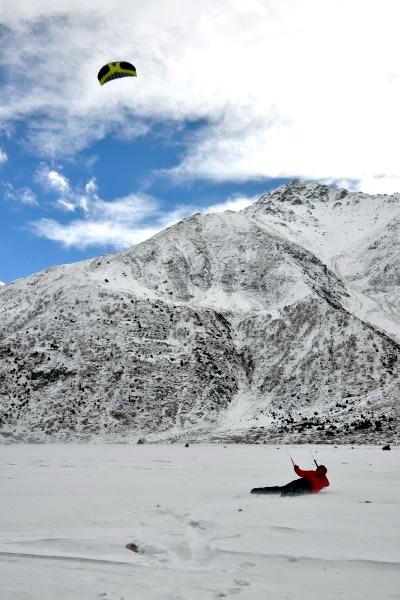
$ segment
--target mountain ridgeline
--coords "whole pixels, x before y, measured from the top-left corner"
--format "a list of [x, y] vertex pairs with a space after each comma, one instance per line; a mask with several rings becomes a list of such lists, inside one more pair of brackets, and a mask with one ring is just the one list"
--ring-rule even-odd
[[4, 441], [99, 440], [189, 440], [271, 442], [396, 442], [399, 436], [400, 280], [400, 194], [371, 196], [331, 187], [295, 181], [264, 195], [246, 210], [213, 214], [196, 214], [135, 247], [80, 263], [53, 268], [0, 287], [0, 439]]

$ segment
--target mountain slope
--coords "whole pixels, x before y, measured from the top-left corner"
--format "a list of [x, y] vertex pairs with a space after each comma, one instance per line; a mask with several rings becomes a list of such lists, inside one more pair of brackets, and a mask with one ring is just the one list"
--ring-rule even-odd
[[88, 439], [96, 435], [125, 440], [145, 435], [151, 439], [188, 437], [245, 440], [360, 440], [395, 439], [398, 434], [399, 289], [398, 282], [398, 225], [400, 218], [400, 197], [374, 197], [296, 181], [267, 194], [245, 211], [193, 216], [131, 249], [77, 264], [53, 268], [0, 288], [0, 429], [4, 439]]
[[275, 231], [296, 242], [311, 252], [341, 279], [349, 294], [348, 299], [344, 304], [349, 311], [385, 332], [400, 343], [400, 285], [400, 194], [372, 196], [316, 184], [306, 184], [295, 180], [290, 186], [284, 186], [263, 197], [245, 212], [270, 231]]

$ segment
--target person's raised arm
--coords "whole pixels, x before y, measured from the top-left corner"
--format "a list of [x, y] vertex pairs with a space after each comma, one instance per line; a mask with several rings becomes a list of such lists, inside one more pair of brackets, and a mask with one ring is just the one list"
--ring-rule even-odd
[[314, 474], [314, 471], [304, 471], [301, 469], [300, 469], [298, 465], [294, 465], [294, 470], [296, 474], [300, 477], [306, 478], [306, 479], [310, 477], [311, 474]]

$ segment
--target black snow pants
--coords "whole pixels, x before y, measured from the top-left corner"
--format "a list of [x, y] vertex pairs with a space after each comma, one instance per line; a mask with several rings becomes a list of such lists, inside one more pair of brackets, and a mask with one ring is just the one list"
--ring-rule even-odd
[[311, 486], [311, 482], [304, 478], [300, 478], [292, 481], [287, 484], [283, 486], [278, 486], [257, 488], [253, 488], [251, 491], [252, 494], [279, 494], [282, 496], [294, 496], [308, 494], [312, 492]]

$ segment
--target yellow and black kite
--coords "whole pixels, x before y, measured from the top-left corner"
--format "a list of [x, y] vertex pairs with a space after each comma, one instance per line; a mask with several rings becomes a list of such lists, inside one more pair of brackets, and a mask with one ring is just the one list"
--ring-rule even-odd
[[120, 78], [125, 77], [136, 77], [137, 75], [136, 68], [130, 63], [123, 61], [119, 62], [112, 62], [108, 63], [102, 67], [98, 73], [98, 79], [100, 84], [103, 85], [111, 80]]

